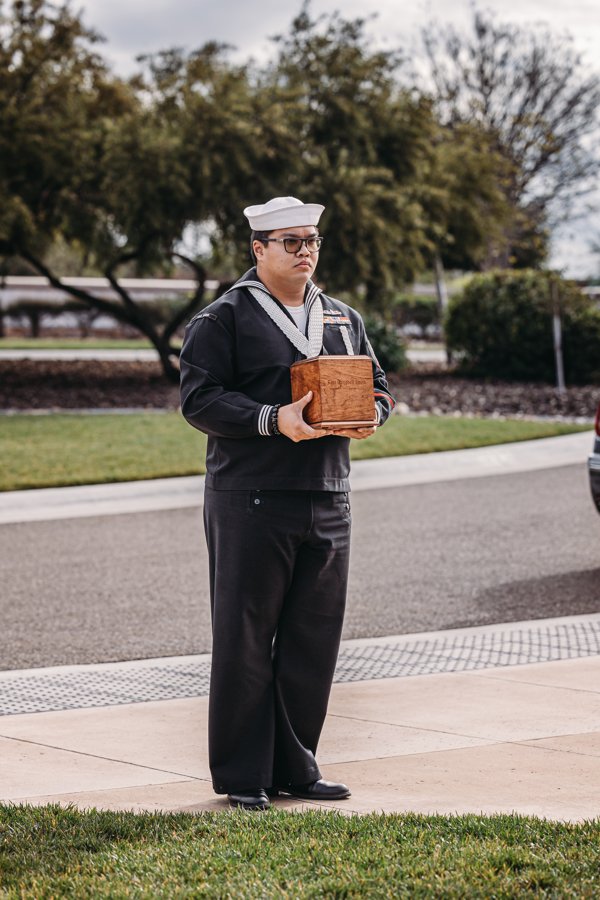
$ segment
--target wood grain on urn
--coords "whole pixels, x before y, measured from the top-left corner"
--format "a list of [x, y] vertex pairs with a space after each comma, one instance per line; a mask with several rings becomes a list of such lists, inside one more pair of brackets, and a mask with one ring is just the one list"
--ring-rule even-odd
[[313, 427], [333, 424], [354, 427], [376, 423], [376, 418], [373, 388], [373, 372], [371, 359], [367, 356], [342, 356], [331, 355], [311, 358], [293, 364], [290, 370], [293, 403], [304, 396], [309, 390], [313, 390], [313, 398], [304, 410], [304, 419]]

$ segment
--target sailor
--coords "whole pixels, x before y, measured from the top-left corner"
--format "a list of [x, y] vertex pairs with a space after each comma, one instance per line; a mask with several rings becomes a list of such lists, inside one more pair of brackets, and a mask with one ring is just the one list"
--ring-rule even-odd
[[376, 426], [338, 431], [311, 428], [302, 415], [313, 394], [291, 403], [290, 367], [295, 361], [323, 354], [367, 354], [372, 358], [374, 399], [378, 426], [383, 424], [395, 405], [358, 311], [324, 294], [313, 280], [323, 240], [317, 228], [324, 206], [290, 197], [278, 197], [243, 211], [251, 227], [251, 252], [255, 264], [227, 292], [200, 312], [188, 325], [181, 355], [181, 411], [188, 422], [208, 436], [203, 523], [208, 547], [213, 641], [209, 713], [209, 762], [215, 792], [228, 795], [231, 806], [264, 810], [278, 793], [314, 800], [340, 800], [351, 796], [347, 785], [323, 780], [315, 757], [327, 707], [342, 631], [350, 550], [349, 441], [369, 438]]

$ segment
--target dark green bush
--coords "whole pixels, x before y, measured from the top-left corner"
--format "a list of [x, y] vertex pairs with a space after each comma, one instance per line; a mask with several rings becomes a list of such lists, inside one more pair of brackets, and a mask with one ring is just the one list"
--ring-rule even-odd
[[371, 344], [381, 366], [385, 372], [398, 372], [406, 366], [407, 362], [404, 342], [397, 332], [395, 326], [389, 324], [377, 316], [369, 315], [364, 318], [365, 327]]
[[590, 307], [586, 309], [578, 316], [576, 327], [571, 327], [563, 341], [564, 360], [567, 380], [577, 384], [590, 383], [600, 384], [600, 310], [590, 303]]
[[451, 300], [445, 327], [448, 347], [453, 353], [460, 355], [462, 371], [476, 375], [514, 380], [555, 382], [552, 315], [552, 291], [557, 290], [560, 305], [565, 376], [568, 383], [595, 383], [600, 381], [600, 313], [576, 285], [553, 274], [530, 270], [514, 271], [510, 270], [475, 276], [460, 294]]

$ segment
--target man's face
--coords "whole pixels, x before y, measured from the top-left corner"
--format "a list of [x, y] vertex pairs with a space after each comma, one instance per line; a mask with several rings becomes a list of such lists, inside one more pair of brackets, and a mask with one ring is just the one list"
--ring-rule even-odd
[[[304, 243], [296, 253], [287, 253], [284, 244], [278, 241], [271, 241], [265, 245], [255, 240], [253, 247], [257, 260], [257, 265], [261, 274], [268, 279], [288, 281], [292, 284], [306, 284], [316, 268], [319, 252], [310, 252]], [[269, 234], [269, 238], [303, 238], [316, 237], [319, 233], [317, 228], [313, 226], [296, 226], [274, 230]]]

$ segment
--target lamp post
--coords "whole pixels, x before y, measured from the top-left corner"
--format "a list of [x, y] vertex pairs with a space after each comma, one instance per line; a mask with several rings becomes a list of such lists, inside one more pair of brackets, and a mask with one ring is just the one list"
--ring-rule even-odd
[[550, 289], [552, 308], [553, 334], [556, 380], [556, 386], [559, 394], [564, 394], [566, 390], [564, 371], [562, 344], [562, 326], [560, 312], [560, 300], [559, 287], [557, 279], [551, 276]]

